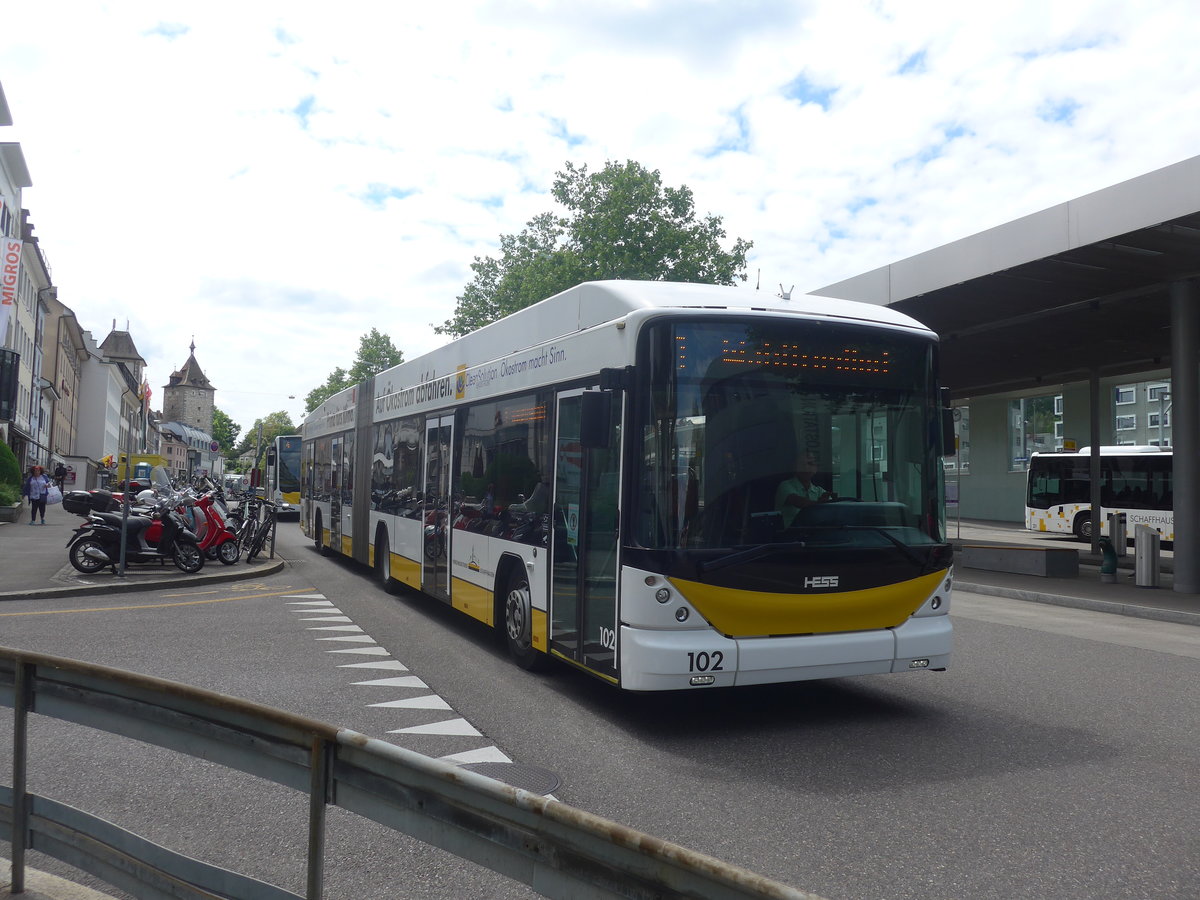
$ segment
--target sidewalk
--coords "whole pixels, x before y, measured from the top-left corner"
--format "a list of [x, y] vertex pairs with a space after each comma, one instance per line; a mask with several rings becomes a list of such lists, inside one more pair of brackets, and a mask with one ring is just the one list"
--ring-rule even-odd
[[1161, 553], [1159, 586], [1155, 589], [1135, 585], [1133, 546], [1127, 547], [1127, 555], [1119, 558], [1115, 584], [1100, 581], [1100, 557], [1092, 554], [1090, 545], [1066, 537], [1026, 531], [1020, 524], [964, 520], [960, 522], [952, 520], [947, 524], [951, 542], [957, 549], [966, 544], [1004, 546], [1053, 547], [1075, 549], [1079, 551], [1079, 575], [1070, 579], [1020, 575], [956, 566], [955, 587], [962, 591], [1116, 614], [1200, 626], [1200, 595], [1177, 593], [1173, 590], [1173, 551]]
[[67, 512], [59, 504], [47, 508], [46, 525], [29, 525], [29, 508], [26, 502], [17, 523], [0, 523], [0, 601], [65, 596], [101, 591], [113, 593], [153, 589], [166, 585], [221, 582], [249, 578], [258, 578], [281, 570], [284, 561], [278, 557], [273, 560], [261, 556], [250, 564], [243, 559], [229, 567], [216, 560], [207, 560], [199, 573], [190, 576], [169, 565], [136, 564], [128, 566], [124, 577], [115, 576], [108, 567], [92, 575], [84, 575], [70, 566], [65, 545], [83, 518]]

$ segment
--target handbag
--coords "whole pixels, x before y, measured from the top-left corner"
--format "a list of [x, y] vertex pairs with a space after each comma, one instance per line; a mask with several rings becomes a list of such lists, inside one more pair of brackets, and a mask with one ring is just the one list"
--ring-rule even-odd
[[61, 503], [63, 499], [62, 491], [57, 487], [59, 486], [51, 484], [48, 489], [46, 500], [47, 504], [52, 504], [50, 505]]

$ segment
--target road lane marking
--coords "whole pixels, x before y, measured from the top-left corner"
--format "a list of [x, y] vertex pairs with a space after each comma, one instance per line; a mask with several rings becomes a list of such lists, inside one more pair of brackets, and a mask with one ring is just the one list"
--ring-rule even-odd
[[170, 603], [142, 604], [89, 608], [54, 610], [36, 610], [17, 612], [0, 613], [0, 617], [7, 617], [49, 615], [154, 609], [162, 609], [197, 605], [232, 602], [237, 600], [256, 599], [269, 596], [282, 596], [292, 593], [288, 591], [278, 591], [270, 594], [257, 594], [239, 595], [221, 598], [203, 599], [191, 601], [182, 601]]

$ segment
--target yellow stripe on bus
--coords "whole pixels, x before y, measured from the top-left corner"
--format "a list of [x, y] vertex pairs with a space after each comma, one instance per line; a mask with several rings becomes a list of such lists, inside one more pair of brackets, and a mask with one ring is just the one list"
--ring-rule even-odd
[[548, 642], [547, 637], [548, 631], [547, 627], [548, 617], [545, 610], [535, 608], [532, 610], [531, 627], [531, 642], [533, 647], [545, 653], [548, 648]]
[[488, 625], [492, 625], [494, 621], [493, 613], [494, 607], [493, 592], [487, 589], [458, 578], [452, 578], [451, 596], [453, 607]]
[[864, 590], [835, 593], [776, 593], [731, 589], [678, 579], [669, 579], [687, 601], [721, 633], [733, 637], [844, 632], [895, 627], [907, 620], [930, 596], [945, 577], [948, 569], [908, 581]]
[[392, 553], [390, 557], [390, 573], [392, 578], [412, 588], [420, 590], [421, 584], [421, 563], [398, 554]]

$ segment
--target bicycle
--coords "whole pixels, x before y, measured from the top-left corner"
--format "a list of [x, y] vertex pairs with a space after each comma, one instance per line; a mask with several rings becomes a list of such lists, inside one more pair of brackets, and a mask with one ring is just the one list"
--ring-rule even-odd
[[259, 497], [259, 506], [261, 510], [261, 520], [253, 530], [246, 550], [248, 563], [258, 556], [272, 531], [277, 517], [278, 505], [272, 501]]

